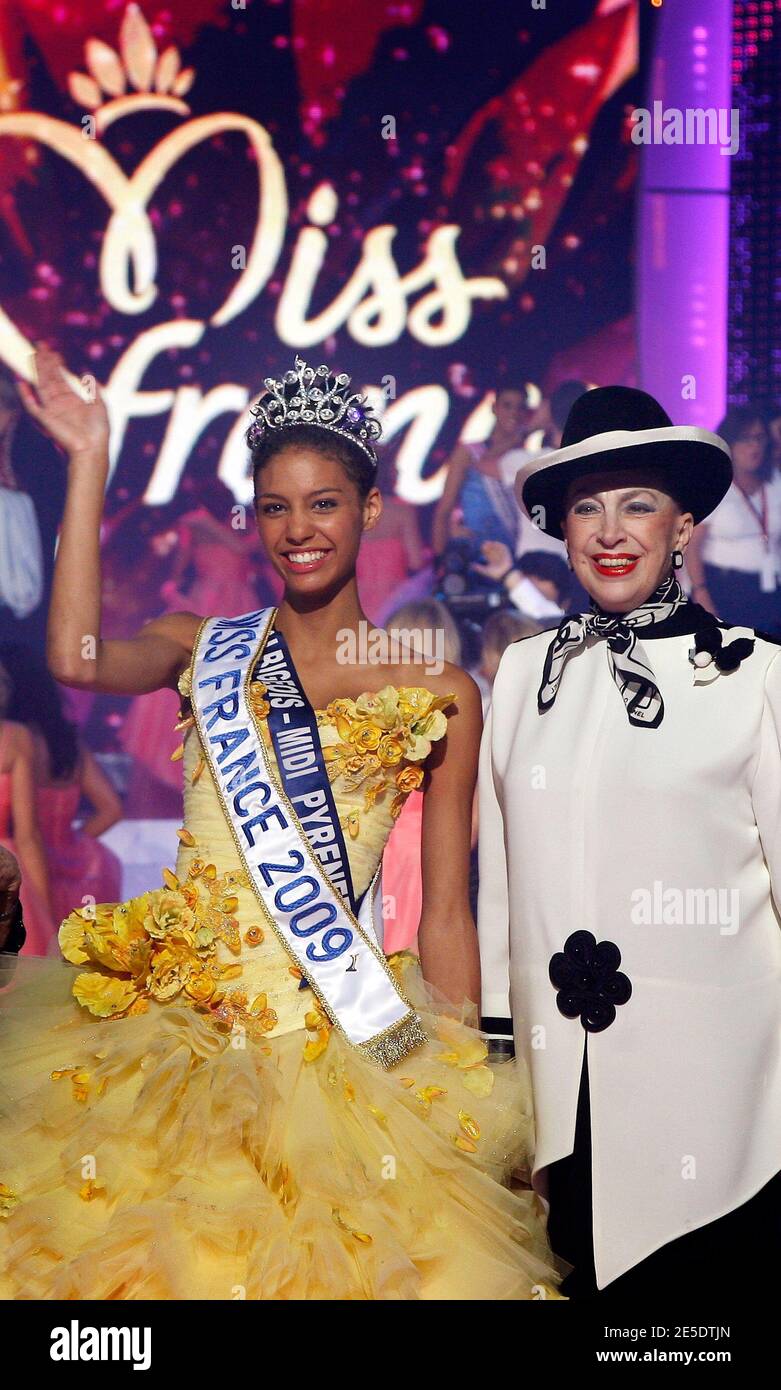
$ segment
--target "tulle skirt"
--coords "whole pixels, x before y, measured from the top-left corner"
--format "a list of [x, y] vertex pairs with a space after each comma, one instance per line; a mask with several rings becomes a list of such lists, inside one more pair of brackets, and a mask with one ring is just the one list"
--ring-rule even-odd
[[563, 1268], [550, 1253], [540, 1199], [525, 1187], [503, 1185], [528, 1174], [532, 1136], [528, 1081], [513, 1061], [486, 1067], [477, 1033], [434, 998], [411, 957], [403, 982], [432, 1040], [391, 1071], [383, 1071], [332, 1031], [324, 1052], [312, 1057], [303, 1028], [257, 1041], [221, 1034], [204, 1015], [178, 1001], [151, 1005], [147, 1013], [106, 1021], [86, 1015], [70, 996], [75, 968], [57, 960], [20, 960], [12, 983], [0, 996], [0, 1276], [0, 1295], [5, 1299], [232, 1300], [555, 1299]]

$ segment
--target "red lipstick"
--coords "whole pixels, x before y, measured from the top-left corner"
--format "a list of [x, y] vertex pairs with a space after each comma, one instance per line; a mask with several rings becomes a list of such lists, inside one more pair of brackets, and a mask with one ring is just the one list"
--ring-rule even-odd
[[601, 553], [590, 557], [594, 566], [599, 574], [609, 578], [624, 577], [632, 572], [636, 566], [640, 557], [631, 553]]

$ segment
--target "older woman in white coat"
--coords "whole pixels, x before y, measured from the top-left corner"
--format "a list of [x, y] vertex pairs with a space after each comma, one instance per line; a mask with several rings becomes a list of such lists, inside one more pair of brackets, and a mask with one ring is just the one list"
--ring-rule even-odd
[[484, 1027], [511, 1013], [516, 1047], [531, 1071], [537, 1132], [534, 1183], [550, 1204], [549, 1233], [554, 1250], [574, 1266], [561, 1290], [572, 1298], [688, 1291], [724, 1295], [781, 1257], [781, 663], [778, 644], [751, 629], [728, 627], [685, 596], [675, 578], [694, 526], [716, 507], [731, 483], [728, 445], [708, 431], [675, 426], [653, 398], [627, 387], [590, 390], [573, 405], [559, 450], [522, 469], [516, 486], [524, 507], [551, 534], [563, 534], [573, 570], [592, 598], [590, 612], [565, 619], [558, 628], [511, 644], [501, 660], [482, 745], [480, 783], [480, 926]]

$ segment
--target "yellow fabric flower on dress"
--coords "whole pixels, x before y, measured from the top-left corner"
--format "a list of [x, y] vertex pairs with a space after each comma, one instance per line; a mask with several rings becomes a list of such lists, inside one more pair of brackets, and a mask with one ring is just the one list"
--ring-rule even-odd
[[442, 738], [447, 731], [447, 718], [441, 710], [434, 709], [421, 719], [416, 720], [410, 727], [409, 747], [406, 756], [409, 761], [418, 762], [425, 760], [428, 756], [431, 750], [432, 743]]
[[382, 737], [382, 731], [378, 724], [368, 719], [352, 724], [349, 735], [349, 741], [357, 748], [368, 752], [372, 752], [377, 749]]
[[196, 917], [181, 892], [170, 890], [157, 890], [154, 894], [150, 895], [151, 899], [144, 923], [145, 929], [152, 938], [159, 940], [174, 928], [183, 931], [192, 929]]
[[344, 771], [349, 775], [353, 777], [360, 774], [365, 774], [366, 770], [366, 761], [359, 753], [346, 760]]
[[104, 975], [98, 972], [88, 972], [77, 976], [72, 991], [78, 1003], [88, 1010], [92, 1015], [102, 1018], [114, 1017], [125, 1012], [137, 997], [137, 991], [131, 981]]
[[339, 716], [346, 716], [348, 719], [355, 716], [356, 706], [354, 701], [346, 697], [342, 697], [328, 703], [324, 711], [332, 720]]
[[431, 707], [434, 701], [434, 694], [425, 687], [398, 687], [398, 707], [399, 715], [405, 722], [409, 723], [425, 715]]
[[447, 717], [442, 710], [434, 709], [423, 717], [414, 721], [411, 727], [411, 733], [415, 736], [423, 736], [433, 742], [442, 738], [447, 731]]
[[61, 952], [66, 961], [75, 965], [81, 965], [86, 964], [89, 958], [84, 948], [84, 932], [88, 923], [79, 909], [62, 921], [58, 931], [58, 941]]
[[356, 714], [363, 719], [369, 719], [381, 728], [386, 730], [394, 727], [398, 720], [400, 712], [399, 705], [399, 693], [393, 685], [387, 685], [378, 692], [374, 692], [362, 694], [355, 702]]
[[400, 736], [387, 734], [381, 739], [377, 748], [377, 755], [383, 767], [394, 766], [400, 762], [405, 753], [404, 741]]
[[180, 993], [188, 982], [193, 971], [193, 962], [182, 952], [176, 952], [164, 947], [155, 953], [152, 962], [148, 983], [148, 988], [151, 995], [160, 1002], [168, 1001]]
[[185, 993], [197, 1002], [204, 1003], [211, 999], [215, 992], [217, 985], [215, 978], [209, 972], [205, 971], [188, 979], [184, 987]]
[[[234, 891], [240, 878], [235, 874], [218, 877], [215, 864], [204, 864], [197, 880], [189, 879], [181, 887], [171, 871], [164, 871], [165, 886], [119, 904], [104, 904], [93, 910], [74, 913], [62, 925], [60, 937], [65, 958], [78, 965], [91, 961], [99, 969], [80, 975], [72, 990], [78, 1001], [100, 1018], [127, 1012], [131, 1015], [148, 1010], [150, 997], [161, 1004], [179, 996], [187, 985], [187, 1001], [202, 1007], [215, 996], [216, 979], [211, 971], [218, 937], [240, 950], [239, 926], [228, 913], [239, 903]], [[107, 968], [120, 978], [111, 979], [103, 973]], [[223, 967], [222, 975], [241, 968]]]
[[146, 934], [142, 924], [142, 915], [132, 910], [132, 904], [115, 904], [109, 903], [76, 910], [63, 921], [58, 932], [58, 940], [64, 958], [72, 964], [83, 965], [90, 960], [114, 970], [126, 970], [130, 968], [129, 949], [134, 942], [143, 940]]
[[348, 743], [350, 739], [352, 730], [352, 719], [347, 715], [336, 711], [334, 717], [334, 721], [338, 734], [343, 742]]
[[112, 924], [115, 931], [122, 940], [127, 942], [143, 938], [146, 934], [146, 918], [153, 896], [153, 891], [148, 891], [116, 906]]
[[128, 950], [112, 932], [97, 930], [88, 923], [84, 928], [83, 947], [89, 960], [110, 970], [121, 973], [130, 973], [130, 964]]
[[407, 794], [416, 789], [421, 785], [424, 779], [424, 772], [422, 768], [407, 765], [399, 769], [395, 777], [395, 782], [397, 787], [400, 792]]

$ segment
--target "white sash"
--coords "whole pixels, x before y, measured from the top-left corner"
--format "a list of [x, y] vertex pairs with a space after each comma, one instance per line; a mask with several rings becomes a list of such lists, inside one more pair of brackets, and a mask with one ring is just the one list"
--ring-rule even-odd
[[240, 857], [264, 915], [337, 1027], [350, 1043], [369, 1053], [381, 1066], [390, 1067], [427, 1039], [417, 1015], [404, 997], [371, 933], [374, 880], [356, 917], [315, 856], [293, 808], [272, 771], [249, 699], [251, 676], [273, 625], [276, 609], [267, 608], [233, 618], [205, 618], [197, 633], [190, 670], [191, 700], [196, 729]]

